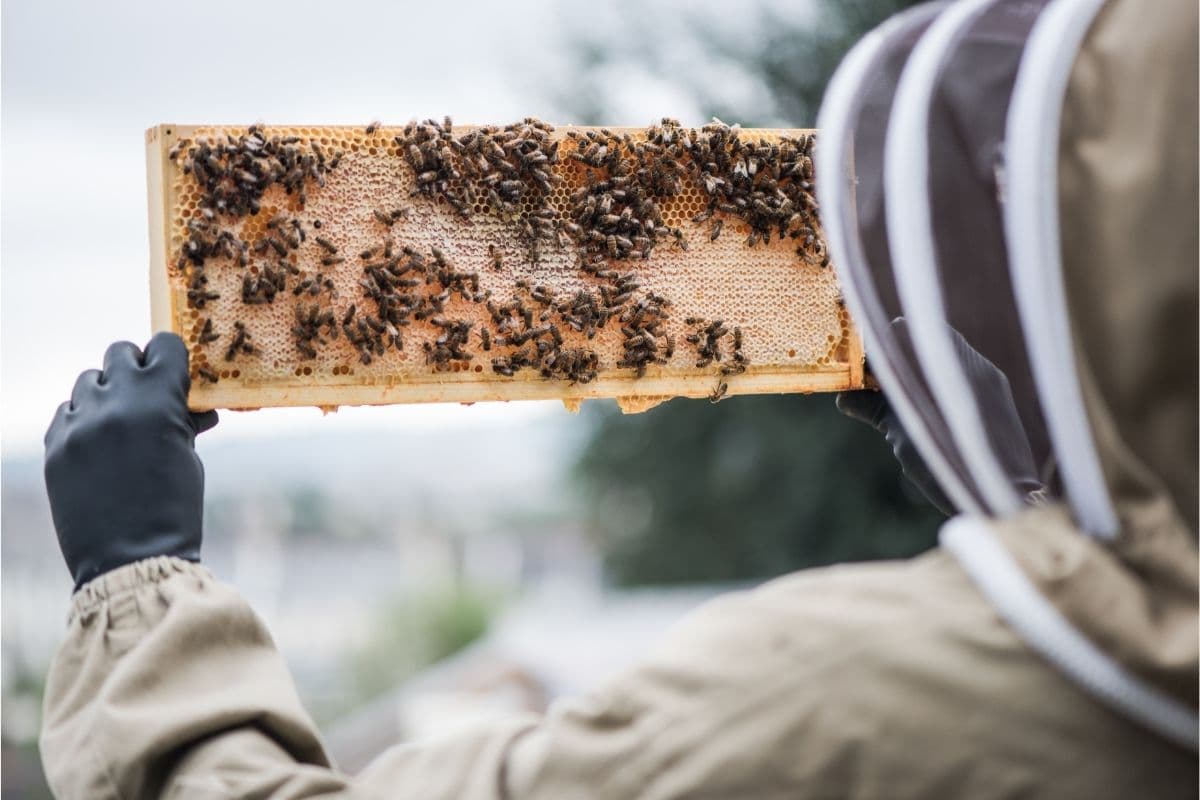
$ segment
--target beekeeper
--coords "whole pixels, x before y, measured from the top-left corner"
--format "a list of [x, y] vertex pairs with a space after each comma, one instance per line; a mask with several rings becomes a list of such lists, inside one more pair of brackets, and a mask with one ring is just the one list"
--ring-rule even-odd
[[101, 370], [84, 372], [47, 432], [45, 476], [58, 538], [77, 585], [67, 634], [48, 676], [41, 751], [50, 785], [60, 798], [231, 797], [514, 798], [1195, 798], [1197, 791], [1198, 554], [1197, 549], [1197, 6], [1192, 0], [1145, 4], [1136, 0], [967, 0], [912, 8], [869, 35], [846, 57], [822, 104], [817, 171], [826, 236], [882, 394], [844, 395], [842, 409], [881, 428], [912, 479], [951, 514], [937, 549], [909, 561], [813, 569], [715, 600], [691, 614], [636, 666], [584, 696], [563, 699], [542, 716], [520, 715], [435, 741], [399, 744], [355, 776], [333, 767], [267, 630], [235, 589], [216, 581], [200, 562], [203, 470], [192, 443], [216, 416], [189, 414], [187, 350], [177, 337], [159, 333], [143, 351], [126, 342], [110, 347]]

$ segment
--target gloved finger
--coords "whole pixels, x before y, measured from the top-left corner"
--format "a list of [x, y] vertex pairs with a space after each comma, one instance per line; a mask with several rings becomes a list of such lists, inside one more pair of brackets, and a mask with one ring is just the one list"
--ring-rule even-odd
[[954, 507], [942, 490], [939, 483], [930, 471], [912, 440], [902, 433], [902, 429], [889, 430], [886, 439], [893, 449], [894, 456], [901, 466], [901, 470], [906, 479], [936, 508], [949, 517], [954, 514]]
[[127, 341], [118, 341], [109, 346], [105, 354], [103, 363], [104, 383], [115, 375], [131, 373], [140, 368], [142, 357], [142, 352], [134, 343]]
[[185, 395], [190, 386], [190, 376], [188, 370], [188, 349], [179, 336], [170, 332], [160, 332], [155, 334], [145, 348], [143, 361], [145, 369], [151, 372], [162, 373], [165, 379], [172, 385], [181, 388]]
[[43, 445], [48, 446], [52, 438], [58, 437], [66, 423], [66, 419], [71, 407], [70, 401], [63, 401], [57, 408], [54, 416], [44, 436]]
[[835, 404], [839, 411], [846, 416], [865, 423], [879, 431], [889, 407], [887, 400], [882, 392], [866, 390], [840, 392], [836, 397]]
[[102, 372], [96, 369], [89, 369], [79, 375], [72, 391], [70, 405], [70, 410], [76, 410], [100, 389]]
[[908, 468], [902, 467], [901, 471], [907, 481], [919, 491], [922, 496], [941, 513], [948, 517], [954, 516], [956, 512], [954, 504], [947, 497], [938, 484], [927, 471], [922, 470], [918, 471]]
[[219, 419], [216, 409], [203, 412], [194, 412], [190, 413], [190, 419], [197, 435], [211, 429], [218, 423]]

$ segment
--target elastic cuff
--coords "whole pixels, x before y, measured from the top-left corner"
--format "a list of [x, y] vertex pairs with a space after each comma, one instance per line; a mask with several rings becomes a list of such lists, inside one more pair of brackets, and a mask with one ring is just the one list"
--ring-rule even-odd
[[156, 556], [131, 563], [117, 568], [103, 574], [90, 581], [76, 591], [72, 598], [71, 616], [83, 615], [94, 611], [103, 604], [116, 597], [144, 586], [161, 582], [176, 575], [190, 575], [203, 580], [213, 579], [211, 573], [200, 564], [170, 556]]

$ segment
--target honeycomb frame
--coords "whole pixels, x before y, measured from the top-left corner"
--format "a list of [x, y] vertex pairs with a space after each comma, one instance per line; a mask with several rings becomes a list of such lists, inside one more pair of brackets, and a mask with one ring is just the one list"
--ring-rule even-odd
[[[281, 303], [247, 309], [234, 299], [236, 274], [232, 264], [214, 268], [215, 287], [222, 296], [208, 313], [189, 308], [186, 286], [175, 262], [186, 238], [186, 220], [197, 215], [195, 184], [168, 155], [179, 141], [246, 132], [246, 126], [160, 124], [146, 133], [150, 244], [152, 328], [180, 333], [193, 355], [193, 379], [189, 402], [192, 409], [364, 405], [421, 402], [460, 402], [559, 399], [574, 410], [583, 399], [612, 397], [627, 411], [639, 411], [674, 397], [706, 398], [723, 382], [729, 395], [838, 391], [864, 387], [862, 344], [843, 306], [834, 270], [801, 261], [788, 241], [746, 246], [747, 227], [730, 217], [716, 242], [688, 219], [706, 200], [695, 185], [663, 203], [663, 217], [689, 233], [687, 251], [661, 244], [648, 259], [621, 260], [619, 267], [633, 270], [646, 287], [672, 299], [671, 332], [680, 341], [667, 365], [649, 365], [642, 376], [615, 365], [620, 338], [603, 329], [592, 343], [601, 358], [598, 376], [587, 384], [542, 377], [533, 369], [508, 377], [493, 373], [484, 354], [448, 372], [435, 371], [421, 359], [415, 343], [429, 340], [437, 331], [414, 331], [409, 352], [390, 352], [370, 365], [359, 364], [348, 342], [333, 342], [315, 359], [303, 359], [289, 344], [287, 335], [293, 298], [289, 291]], [[275, 211], [323, 220], [322, 232], [349, 255], [380, 240], [382, 234], [370, 220], [370, 209], [399, 202], [413, 209], [410, 218], [391, 232], [396, 241], [439, 246], [459, 269], [477, 271], [485, 287], [504, 297], [519, 277], [566, 292], [590, 285], [566, 252], [549, 252], [536, 265], [523, 258], [507, 223], [478, 213], [468, 225], [442, 202], [409, 196], [414, 185], [393, 139], [403, 128], [382, 126], [370, 135], [360, 126], [266, 126], [268, 135], [293, 135], [344, 150], [345, 157], [324, 188], [312, 190], [303, 209], [281, 193], [265, 195], [263, 212], [238, 222], [240, 234], [254, 234]], [[744, 373], [722, 378], [712, 366], [696, 368], [694, 354], [683, 341], [687, 316], [722, 319], [745, 330], [749, 365]], [[197, 340], [204, 318], [218, 319], [226, 332], [230, 320], [243, 314], [263, 355], [223, 360], [224, 340], [206, 346]], [[305, 274], [333, 274], [340, 291], [340, 307], [356, 301], [355, 284], [361, 273], [357, 257], [329, 270], [312, 265], [321, 252], [315, 245], [293, 259]], [[806, 130], [744, 129], [742, 137], [769, 140], [812, 133]], [[581, 184], [581, 168], [565, 159], [560, 170], [568, 190]], [[460, 303], [455, 316], [479, 320], [487, 316], [477, 304]], [[552, 136], [566, 144], [567, 131], [600, 130], [581, 126], [557, 126]], [[492, 270], [488, 244], [500, 248], [505, 266]], [[195, 379], [198, 368], [206, 366], [221, 377], [216, 383]], [[644, 136], [643, 128], [610, 128], [615, 135]], [[565, 200], [557, 190], [550, 204], [561, 211]], [[478, 126], [453, 126], [456, 136]]]

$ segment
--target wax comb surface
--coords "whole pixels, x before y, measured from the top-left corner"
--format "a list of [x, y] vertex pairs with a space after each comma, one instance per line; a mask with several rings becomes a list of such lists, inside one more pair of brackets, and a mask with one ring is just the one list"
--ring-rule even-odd
[[453, 126], [433, 122], [403, 126], [157, 126], [147, 132], [153, 326], [178, 332], [191, 348], [194, 409], [560, 398], [570, 406], [590, 397], [616, 397], [626, 410], [637, 410], [674, 396], [719, 398], [746, 393], [832, 391], [863, 386], [861, 346], [842, 305], [836, 275], [827, 262], [811, 188], [811, 130], [740, 130], [717, 124], [691, 130], [666, 122], [643, 129], [555, 127], [531, 121], [503, 127]]

